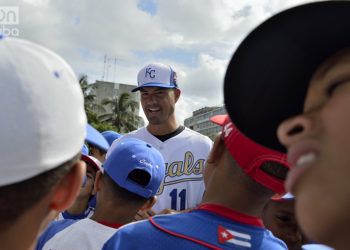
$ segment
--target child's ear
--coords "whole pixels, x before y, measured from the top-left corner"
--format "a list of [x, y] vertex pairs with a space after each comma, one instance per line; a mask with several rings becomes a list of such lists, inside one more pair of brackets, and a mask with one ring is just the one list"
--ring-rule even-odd
[[101, 189], [101, 183], [103, 175], [101, 171], [97, 171], [96, 174], [95, 178], [94, 183], [92, 194], [93, 195], [97, 194], [97, 191], [98, 193]]
[[219, 133], [216, 138], [214, 142], [214, 144], [211, 150], [207, 160], [207, 164], [212, 164], [216, 162], [217, 160], [221, 158], [225, 148], [225, 145], [224, 140], [221, 134], [222, 133]]
[[147, 211], [147, 210], [151, 209], [156, 202], [157, 200], [157, 196], [154, 196], [152, 197], [144, 203], [144, 204], [139, 210], [143, 211]]
[[72, 205], [76, 198], [80, 190], [83, 179], [84, 173], [85, 175], [86, 167], [85, 162], [80, 160], [75, 164], [73, 165], [71, 169], [63, 178], [59, 183], [53, 192], [53, 196], [52, 196], [50, 204], [50, 208], [57, 211], [64, 211]]

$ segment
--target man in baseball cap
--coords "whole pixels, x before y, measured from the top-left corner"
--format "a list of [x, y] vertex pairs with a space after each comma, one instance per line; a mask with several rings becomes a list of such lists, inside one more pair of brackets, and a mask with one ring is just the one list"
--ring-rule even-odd
[[38, 242], [37, 249], [101, 249], [104, 244], [120, 226], [131, 222], [138, 210], [147, 210], [151, 208], [156, 200], [156, 193], [164, 177], [165, 170], [163, 157], [155, 148], [143, 141], [132, 138], [118, 140], [115, 147], [110, 153], [103, 165], [103, 172], [99, 171], [97, 174], [94, 187], [97, 197], [96, 209], [92, 217], [80, 220], [65, 220], [52, 223], [40, 238]]
[[260, 218], [265, 205], [275, 193], [284, 193], [283, 181], [289, 168], [286, 159], [286, 155], [259, 145], [243, 135], [230, 120], [228, 115], [213, 117], [214, 122], [223, 126], [223, 132], [217, 138], [206, 164], [204, 179], [206, 190], [201, 205], [187, 213], [182, 213], [171, 215], [156, 216], [146, 221], [128, 225], [118, 231], [105, 245], [103, 249], [156, 249], [244, 249], [248, 248], [255, 249], [287, 249], [284, 243], [272, 235], [270, 231], [265, 229]]
[[84, 143], [86, 120], [83, 102], [83, 95], [77, 79], [69, 65], [55, 53], [41, 46], [25, 40], [5, 37], [0, 34], [0, 70], [1, 80], [0, 103], [0, 114], [2, 121], [0, 127], [0, 136], [2, 143], [0, 150], [0, 234], [1, 249], [28, 249], [34, 245], [37, 235], [56, 214], [70, 206], [79, 191], [86, 165], [80, 160], [80, 151]]
[[206, 136], [200, 134], [178, 123], [176, 117], [175, 112], [176, 104], [179, 100], [181, 93], [177, 83], [176, 72], [168, 65], [160, 63], [151, 63], [142, 68], [137, 75], [138, 86], [131, 91], [140, 91], [141, 99], [141, 104], [148, 121], [147, 125], [123, 136], [123, 138], [136, 138], [145, 141], [153, 146], [161, 152], [167, 165], [165, 178], [158, 192], [158, 199], [152, 211], [142, 213], [138, 213], [136, 219], [142, 219], [156, 213], [170, 213], [174, 210], [181, 211], [193, 208], [199, 204], [203, 196], [204, 191], [203, 172], [205, 163], [212, 145], [212, 141]]
[[311, 240], [329, 245], [337, 249], [348, 249], [350, 242], [349, 216], [350, 204], [350, 170], [349, 165], [350, 159], [349, 134], [350, 118], [349, 110], [350, 102], [349, 76], [350, 72], [350, 25], [350, 1], [323, 1], [303, 5], [278, 13], [254, 29], [242, 42], [234, 54], [228, 67], [225, 82], [225, 101], [227, 109], [238, 127], [247, 136], [265, 146], [282, 151], [288, 150], [288, 158], [293, 167], [288, 176], [286, 188], [296, 196], [296, 213], [298, 222], [304, 232]]

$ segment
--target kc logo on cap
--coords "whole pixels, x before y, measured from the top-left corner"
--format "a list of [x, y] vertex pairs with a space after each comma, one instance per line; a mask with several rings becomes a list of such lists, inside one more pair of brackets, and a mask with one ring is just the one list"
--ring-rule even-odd
[[141, 69], [138, 74], [138, 87], [132, 90], [132, 92], [134, 92], [141, 89], [142, 88], [147, 87], [172, 88], [177, 88], [177, 76], [175, 71], [168, 65], [163, 64], [159, 63], [154, 63], [146, 66]]
[[155, 71], [157, 70], [153, 69], [151, 68], [153, 67], [150, 67], [146, 68], [145, 74], [145, 78], [149, 77], [150, 78], [155, 78]]

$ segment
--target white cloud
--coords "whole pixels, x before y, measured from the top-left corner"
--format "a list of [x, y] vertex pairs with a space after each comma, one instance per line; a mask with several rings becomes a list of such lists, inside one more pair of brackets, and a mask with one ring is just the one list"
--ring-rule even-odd
[[[77, 74], [85, 73], [89, 75], [91, 80], [101, 79], [103, 70], [103, 59], [105, 54], [117, 58], [117, 64], [115, 78], [117, 82], [135, 84], [138, 70], [151, 61], [160, 61], [172, 65], [178, 72], [182, 96], [177, 106], [176, 111], [180, 123], [185, 118], [191, 115], [193, 111], [204, 106], [219, 105], [223, 103], [222, 87], [225, 70], [231, 55], [241, 39], [255, 26], [274, 13], [297, 4], [311, 1], [299, 0], [178, 0], [171, 1], [155, 0], [157, 7], [156, 13], [152, 15], [143, 11], [138, 8], [138, 0], [71, 1], [59, 0], [0, 0], [0, 6], [19, 6], [20, 14], [20, 37], [37, 42], [54, 50], [63, 56], [72, 66]], [[191, 52], [193, 60], [185, 62], [176, 59], [176, 49]], [[159, 59], [159, 51], [173, 50], [168, 59], [165, 55]], [[114, 71], [112, 67], [110, 74], [111, 80]]]

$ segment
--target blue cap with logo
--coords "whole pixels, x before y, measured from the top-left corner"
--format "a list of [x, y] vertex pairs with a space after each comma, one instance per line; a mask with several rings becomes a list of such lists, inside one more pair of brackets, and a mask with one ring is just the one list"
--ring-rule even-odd
[[[113, 144], [113, 148], [108, 152], [108, 156], [103, 165], [104, 171], [121, 187], [129, 191], [145, 198], [149, 198], [156, 195], [157, 191], [165, 176], [165, 165], [164, 160], [160, 152], [148, 143], [134, 138], [126, 138], [120, 140]], [[150, 178], [141, 184], [131, 177], [131, 173], [135, 171], [143, 171]]]
[[137, 79], [138, 81], [138, 87], [135, 88], [131, 91], [133, 92], [137, 91], [144, 87], [149, 87], [172, 88], [178, 88], [177, 81], [177, 76], [175, 71], [168, 65], [167, 65], [160, 63], [153, 63], [144, 67], [139, 71]]

